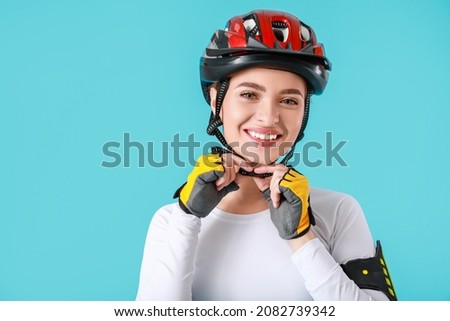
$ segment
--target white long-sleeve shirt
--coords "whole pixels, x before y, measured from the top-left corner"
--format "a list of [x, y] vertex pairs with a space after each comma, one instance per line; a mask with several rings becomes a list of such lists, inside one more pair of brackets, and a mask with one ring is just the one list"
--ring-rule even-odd
[[375, 253], [374, 243], [364, 215], [357, 201], [348, 195], [332, 191], [310, 188], [310, 205], [317, 224], [312, 229], [317, 238], [310, 241], [293, 253], [287, 241], [280, 238], [267, 210], [258, 213], [242, 215], [225, 212], [216, 208], [204, 219], [183, 212], [176, 203], [164, 206], [155, 213], [150, 225], [144, 249], [137, 300], [283, 300], [287, 301], [302, 300], [388, 300], [382, 292], [359, 288], [343, 271], [339, 265], [353, 259], [373, 257]]

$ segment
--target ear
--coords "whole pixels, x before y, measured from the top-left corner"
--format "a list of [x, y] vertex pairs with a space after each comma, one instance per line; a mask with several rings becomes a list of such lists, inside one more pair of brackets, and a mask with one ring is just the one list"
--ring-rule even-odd
[[212, 110], [212, 113], [215, 114], [216, 108], [216, 104], [217, 90], [215, 86], [216, 85], [211, 85], [209, 89], [210, 102], [210, 106]]

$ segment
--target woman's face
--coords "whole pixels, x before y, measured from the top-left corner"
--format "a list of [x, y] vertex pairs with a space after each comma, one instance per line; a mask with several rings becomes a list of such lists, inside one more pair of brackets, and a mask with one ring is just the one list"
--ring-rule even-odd
[[[221, 117], [223, 122], [225, 139], [234, 150], [248, 161], [254, 164], [270, 164], [286, 153], [295, 141], [298, 135], [301, 125], [304, 112], [304, 104], [307, 91], [306, 82], [299, 76], [290, 72], [264, 68], [250, 68], [231, 76], [229, 88], [224, 99], [221, 110]], [[211, 88], [211, 105], [214, 111], [216, 92], [216, 88]]]

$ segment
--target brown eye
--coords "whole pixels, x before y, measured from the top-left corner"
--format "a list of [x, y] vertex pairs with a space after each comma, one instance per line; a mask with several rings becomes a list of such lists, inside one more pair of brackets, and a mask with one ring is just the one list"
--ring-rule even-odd
[[256, 99], [257, 97], [254, 93], [250, 92], [244, 92], [240, 94], [240, 96], [246, 99], [251, 99], [249, 100]]
[[288, 98], [281, 100], [281, 103], [289, 105], [298, 105], [298, 101], [294, 99]]

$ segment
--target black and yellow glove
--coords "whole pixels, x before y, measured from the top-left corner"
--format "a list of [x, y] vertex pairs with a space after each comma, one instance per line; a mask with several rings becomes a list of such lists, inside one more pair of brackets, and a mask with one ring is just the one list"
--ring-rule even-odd
[[274, 207], [270, 197], [270, 189], [266, 189], [263, 193], [265, 198], [269, 203], [270, 213], [272, 221], [276, 227], [281, 238], [288, 240], [299, 237], [307, 233], [311, 225], [315, 225], [315, 220], [312, 214], [309, 202], [309, 187], [307, 178], [293, 168], [289, 168], [279, 183], [279, 188], [281, 192], [281, 200], [279, 208]]
[[217, 189], [215, 183], [218, 179], [224, 175], [225, 170], [220, 154], [206, 154], [199, 157], [193, 170], [188, 177], [187, 182], [178, 189], [175, 193], [174, 198], [179, 197], [179, 204], [183, 211], [189, 214], [192, 214], [201, 218], [205, 217], [214, 209], [224, 196], [240, 187], [234, 182], [232, 182], [219, 191]]

